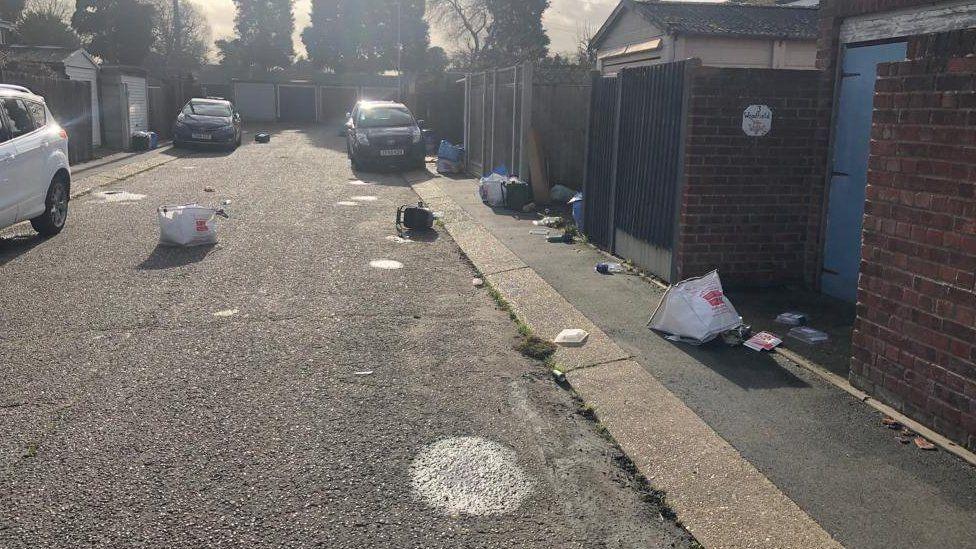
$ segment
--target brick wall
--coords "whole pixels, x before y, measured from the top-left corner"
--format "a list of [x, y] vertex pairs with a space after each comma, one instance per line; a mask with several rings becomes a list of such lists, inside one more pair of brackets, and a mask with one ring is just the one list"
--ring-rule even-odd
[[976, 57], [942, 57], [974, 52], [976, 31], [917, 37], [909, 44], [912, 60], [879, 66], [867, 197], [858, 310], [853, 341], [852, 382], [971, 449], [976, 449], [976, 222]]
[[[696, 276], [718, 268], [727, 283], [755, 285], [802, 281], [805, 268], [806, 231], [811, 200], [816, 199], [811, 193], [824, 162], [825, 137], [820, 141], [817, 132], [817, 73], [806, 71], [701, 68], [696, 71], [691, 83], [684, 185], [677, 256], [680, 278]], [[742, 115], [746, 107], [758, 104], [769, 105], [774, 115], [771, 133], [764, 137], [748, 137], [742, 131]]]

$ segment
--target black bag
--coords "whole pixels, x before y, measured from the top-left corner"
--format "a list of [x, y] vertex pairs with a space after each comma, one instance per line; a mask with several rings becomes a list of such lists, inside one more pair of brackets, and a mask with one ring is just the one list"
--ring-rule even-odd
[[419, 202], [417, 206], [401, 206], [397, 211], [396, 222], [397, 230], [401, 233], [404, 227], [411, 230], [428, 230], [432, 229], [434, 221], [434, 216], [433, 211], [426, 207], [423, 202]]
[[255, 142], [260, 143], [270, 143], [271, 134], [267, 131], [263, 131], [257, 133], [254, 138]]

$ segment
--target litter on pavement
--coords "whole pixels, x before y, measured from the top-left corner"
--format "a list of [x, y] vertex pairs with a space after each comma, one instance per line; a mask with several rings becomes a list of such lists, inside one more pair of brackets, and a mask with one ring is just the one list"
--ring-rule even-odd
[[418, 202], [417, 206], [410, 206], [406, 205], [400, 206], [397, 210], [395, 223], [398, 233], [402, 233], [404, 228], [411, 230], [432, 230], [435, 218], [434, 213], [422, 202]]
[[227, 218], [225, 211], [194, 204], [186, 205], [166, 205], [158, 207], [157, 216], [160, 228], [160, 245], [188, 247], [217, 244], [217, 229], [216, 218], [219, 216]]
[[204, 192], [206, 192], [211, 193], [216, 191], [216, 189], [215, 188], [211, 186], [208, 186], [204, 188]]
[[437, 172], [441, 174], [457, 174], [464, 172], [464, 163], [465, 151], [464, 147], [455, 145], [443, 139], [440, 144], [438, 150], [436, 168]]
[[829, 336], [824, 332], [806, 326], [802, 326], [791, 329], [788, 333], [789, 336], [805, 343], [813, 345], [825, 342], [829, 340]]
[[557, 344], [567, 346], [578, 346], [585, 343], [589, 335], [587, 331], [580, 329], [565, 329], [557, 335], [554, 341]]
[[213, 317], [223, 318], [230, 317], [235, 315], [239, 313], [239, 309], [230, 309], [226, 310], [220, 311], [213, 313]]
[[744, 346], [756, 351], [770, 351], [782, 344], [782, 340], [775, 335], [769, 332], [759, 332], [744, 343]]
[[622, 273], [626, 271], [626, 269], [622, 264], [618, 263], [607, 263], [601, 262], [596, 265], [594, 270], [598, 273], [606, 275], [617, 273]]
[[702, 277], [685, 280], [670, 287], [654, 312], [648, 324], [649, 328], [670, 335], [668, 339], [688, 342], [694, 344], [703, 344], [717, 337], [722, 333], [736, 328], [742, 324], [742, 319], [724, 293], [718, 272], [714, 271]]
[[538, 226], [554, 227], [561, 223], [562, 219], [559, 217], [551, 216], [547, 216], [540, 220], [532, 221], [533, 225]]
[[529, 231], [529, 235], [545, 236], [549, 235], [550, 231], [546, 229], [533, 229]]
[[477, 288], [483, 287], [484, 285], [484, 280], [480, 278], [473, 278], [472, 281], [472, 285]]
[[359, 376], [368, 376], [373, 374], [375, 372], [372, 370], [366, 370], [364, 371], [359, 371], [354, 373], [354, 375]]
[[786, 312], [777, 316], [775, 320], [777, 323], [792, 326], [805, 326], [808, 322], [808, 318], [805, 313], [797, 312]]
[[933, 451], [937, 450], [936, 446], [932, 443], [927, 440], [923, 437], [919, 436], [914, 439], [914, 443], [919, 449], [927, 451]]
[[256, 133], [254, 138], [255, 142], [260, 143], [269, 143], [271, 138], [270, 132], [263, 130]]

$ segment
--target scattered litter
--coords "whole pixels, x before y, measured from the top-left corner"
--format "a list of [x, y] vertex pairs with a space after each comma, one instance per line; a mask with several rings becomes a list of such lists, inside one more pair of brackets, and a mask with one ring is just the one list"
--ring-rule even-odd
[[529, 235], [534, 235], [545, 236], [549, 235], [550, 231], [546, 229], [533, 229], [529, 231]]
[[794, 328], [789, 331], [788, 335], [805, 343], [813, 345], [830, 340], [828, 334], [809, 327], [803, 326]]
[[473, 278], [472, 281], [472, 285], [475, 287], [480, 288], [484, 286], [484, 280], [480, 278]]
[[568, 346], [578, 346], [585, 343], [589, 335], [587, 331], [580, 329], [565, 329], [558, 334], [554, 341], [557, 344]]
[[882, 420], [882, 425], [890, 429], [895, 430], [899, 430], [903, 429], [903, 425], [895, 419], [887, 417]]
[[532, 211], [536, 209], [536, 206], [534, 202], [532, 203], [526, 204], [522, 209], [522, 211], [527, 213]]
[[562, 383], [566, 381], [565, 373], [558, 369], [554, 368], [551, 371], [552, 376], [558, 383]]
[[547, 216], [540, 220], [532, 221], [533, 225], [537, 226], [541, 226], [552, 227], [556, 226], [562, 222], [562, 218], [553, 216]]
[[775, 320], [777, 323], [792, 326], [805, 326], [808, 322], [808, 318], [806, 314], [799, 312], [786, 312], [777, 316]]
[[263, 130], [256, 133], [254, 138], [255, 142], [260, 143], [269, 143], [271, 138], [270, 132]]
[[508, 181], [508, 177], [497, 173], [494, 173], [489, 176], [481, 179], [479, 186], [479, 195], [482, 201], [489, 206], [494, 207], [504, 206], [505, 202], [505, 197], [504, 186]]
[[532, 191], [530, 185], [514, 177], [504, 184], [505, 207], [511, 210], [520, 211], [528, 204], [532, 203]]
[[124, 191], [119, 191], [106, 191], [94, 193], [93, 197], [95, 202], [110, 203], [114, 203], [131, 202], [143, 200], [147, 195], [131, 193]]
[[347, 182], [351, 185], [358, 186], [367, 186], [371, 184], [361, 180], [354, 180]]
[[455, 174], [462, 173], [464, 169], [464, 161], [465, 151], [463, 147], [454, 145], [446, 140], [442, 140], [438, 147], [436, 169], [438, 173], [445, 174]]
[[572, 208], [572, 215], [576, 226], [580, 231], [584, 231], [584, 197], [583, 193], [577, 193], [569, 202], [569, 204]]
[[565, 204], [569, 202], [578, 192], [562, 185], [555, 185], [550, 190], [550, 197], [552, 201]]
[[407, 243], [412, 243], [413, 241], [408, 238], [396, 235], [390, 235], [385, 238], [391, 242], [404, 244]]
[[213, 313], [213, 317], [223, 318], [230, 317], [235, 315], [239, 313], [239, 309], [230, 309], [226, 310], [220, 311]]
[[386, 270], [394, 270], [402, 268], [404, 264], [393, 260], [389, 260], [383, 259], [381, 260], [375, 260], [370, 262], [370, 266], [374, 268]]
[[178, 246], [189, 247], [216, 244], [217, 240], [216, 221], [216, 216], [228, 217], [223, 211], [208, 207], [204, 207], [197, 204], [189, 204], [180, 206], [166, 205], [158, 207], [157, 216], [160, 228], [160, 244], [170, 246]]
[[364, 371], [359, 371], [354, 373], [354, 375], [359, 376], [368, 376], [373, 374], [375, 372], [372, 370], [366, 370]]
[[665, 333], [694, 344], [703, 344], [726, 332], [742, 325], [742, 319], [725, 295], [717, 270], [705, 276], [686, 280], [670, 287], [654, 312], [648, 324], [648, 328]]
[[723, 333], [721, 336], [724, 343], [729, 346], [735, 347], [743, 345], [745, 341], [749, 340], [752, 334], [752, 330], [751, 326], [745, 325], [739, 325], [741, 326]]
[[378, 200], [379, 199], [375, 196], [353, 196], [350, 200], [361, 202], [370, 202]]
[[909, 434], [900, 434], [896, 435], [895, 439], [902, 444], [909, 444], [914, 439], [913, 435]]
[[429, 230], [433, 228], [434, 220], [434, 213], [422, 202], [418, 202], [417, 206], [400, 206], [397, 211], [395, 224], [399, 233], [403, 232], [404, 227], [411, 230]]
[[782, 344], [782, 340], [775, 335], [769, 332], [759, 332], [744, 343], [745, 347], [758, 351], [770, 351]]
[[359, 206], [360, 204], [361, 203], [350, 201], [338, 201], [340, 202], [336, 202], [336, 206], [353, 207]]
[[919, 449], [927, 451], [933, 451], [937, 450], [936, 446], [932, 443], [927, 440], [923, 437], [919, 436], [914, 439], [914, 443]]
[[618, 263], [608, 263], [600, 262], [595, 267], [595, 272], [606, 275], [610, 274], [626, 272], [626, 268], [622, 264]]
[[215, 192], [216, 189], [214, 187], [210, 186], [206, 186], [204, 189], [204, 192], [206, 192], [210, 193]]

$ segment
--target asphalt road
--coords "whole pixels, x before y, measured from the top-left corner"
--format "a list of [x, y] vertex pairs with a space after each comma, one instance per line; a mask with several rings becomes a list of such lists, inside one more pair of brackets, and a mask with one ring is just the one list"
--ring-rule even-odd
[[[394, 207], [418, 199], [397, 174], [353, 174], [332, 128], [309, 128], [278, 132], [270, 145], [249, 144], [233, 153], [201, 153], [174, 161], [115, 186], [144, 199], [110, 203], [93, 194], [72, 202], [68, 229], [56, 239], [42, 240], [20, 225], [0, 235], [0, 547], [682, 547], [692, 542], [643, 492], [619, 453], [538, 365], [510, 349], [517, 332], [505, 313], [471, 283], [472, 271], [450, 239], [442, 235], [408, 243], [392, 242]], [[219, 245], [185, 251], [158, 247], [155, 208], [162, 204], [225, 201], [231, 219], [221, 222]], [[455, 448], [460, 466], [430, 458], [432, 449]], [[402, 270], [379, 270], [369, 264], [382, 258], [403, 263]], [[377, 198], [348, 207], [335, 204], [358, 196]], [[435, 488], [435, 499], [425, 499], [417, 487]]]

